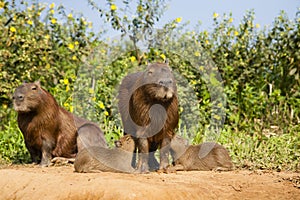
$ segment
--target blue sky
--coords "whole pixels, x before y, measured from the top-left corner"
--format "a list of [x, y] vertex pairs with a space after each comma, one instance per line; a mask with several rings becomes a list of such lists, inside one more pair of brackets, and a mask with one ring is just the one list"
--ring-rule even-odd
[[[160, 28], [164, 24], [178, 17], [182, 17], [182, 22], [190, 21], [190, 26], [192, 29], [199, 20], [202, 22], [201, 28], [209, 30], [212, 26], [212, 16], [214, 12], [218, 13], [220, 15], [232, 12], [235, 24], [238, 24], [247, 10], [253, 9], [255, 13], [255, 23], [260, 24], [261, 27], [271, 25], [274, 19], [280, 13], [280, 9], [286, 11], [290, 19], [294, 19], [297, 11], [299, 11], [300, 4], [300, 0], [170, 0], [168, 9], [165, 13], [160, 22], [156, 28]], [[62, 4], [69, 10], [73, 10], [76, 12], [81, 12], [88, 20], [93, 22], [95, 32], [103, 28], [103, 23], [100, 23], [99, 15], [96, 10], [91, 9], [86, 0], [40, 0], [39, 3], [54, 3], [57, 5]], [[95, 0], [95, 2], [106, 2], [103, 0]], [[110, 27], [107, 25], [106, 30]]]

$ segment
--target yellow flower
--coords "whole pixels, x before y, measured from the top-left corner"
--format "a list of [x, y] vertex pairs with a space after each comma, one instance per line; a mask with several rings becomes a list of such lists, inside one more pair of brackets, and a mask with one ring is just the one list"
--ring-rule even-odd
[[234, 35], [236, 36], [240, 34], [239, 33], [238, 31], [234, 31]]
[[46, 34], [48, 35], [45, 35], [45, 39], [50, 39], [50, 35]]
[[70, 15], [69, 13], [67, 17], [71, 19], [72, 17], [73, 19], [73, 16], [70, 12]]
[[8, 107], [7, 104], [2, 104], [2, 108], [5, 109]]
[[209, 42], [208, 40], [207, 40], [205, 40], [205, 44], [207, 44], [208, 46]]
[[77, 56], [76, 58], [75, 54], [72, 58], [72, 60], [77, 60]]
[[229, 23], [232, 23], [233, 22], [233, 18], [229, 18]]
[[52, 24], [56, 24], [57, 20], [54, 18], [52, 18], [51, 21]]
[[66, 91], [67, 93], [70, 89], [70, 86], [68, 84], [66, 87]]
[[136, 61], [136, 57], [134, 56], [132, 56], [129, 58], [131, 62], [135, 62]]
[[109, 114], [106, 110], [104, 113], [105, 116], [108, 116]]
[[193, 54], [198, 57], [200, 56], [200, 52], [198, 51], [197, 51]]
[[213, 13], [213, 18], [216, 18], [220, 15], [218, 13]]
[[200, 66], [199, 69], [200, 71], [204, 71], [204, 66]]
[[196, 80], [192, 80], [191, 83], [192, 85], [196, 85], [197, 83], [197, 81]]
[[14, 33], [15, 31], [16, 33], [16, 28], [14, 27], [10, 27], [10, 31]]
[[51, 3], [49, 7], [51, 8], [49, 9], [53, 9], [55, 6], [55, 5], [53, 2], [52, 5]]
[[88, 92], [91, 94], [94, 94], [94, 89], [93, 88], [89, 88]]
[[74, 49], [74, 44], [70, 43], [68, 46], [69, 49], [72, 50]]
[[92, 29], [91, 28], [93, 27], [93, 23], [91, 22], [88, 23], [88, 28]]
[[[51, 67], [49, 63], [46, 64], [46, 69], [50, 69], [50, 67]], [[45, 57], [45, 59], [46, 59], [46, 58]]]
[[74, 109], [72, 105], [70, 105], [69, 109], [71, 113], [75, 110]]
[[0, 4], [0, 9], [4, 8], [5, 4], [5, 2], [1, 1]]
[[175, 21], [176, 23], [180, 23], [182, 21], [182, 17], [178, 17], [180, 18], [176, 18]]
[[32, 20], [27, 20], [27, 24], [32, 25], [33, 24]]
[[256, 28], [260, 28], [260, 24], [256, 24]]
[[220, 120], [222, 118], [218, 115], [214, 115], [213, 117], [218, 120]]
[[163, 54], [161, 54], [160, 57], [165, 61], [166, 60], [166, 56]]
[[68, 85], [69, 84], [69, 80], [68, 79], [64, 79], [63, 81], [65, 85]]
[[89, 23], [87, 21], [83, 20], [83, 23], [85, 26]]
[[117, 6], [114, 4], [113, 3], [110, 7], [111, 11], [113, 11], [117, 10]]
[[140, 4], [137, 8], [138, 11], [141, 12], [143, 11], [143, 8]]
[[102, 101], [101, 103], [100, 101], [99, 105], [100, 109], [104, 109], [105, 107]]
[[80, 44], [78, 43], [80, 42], [76, 41], [74, 43], [76, 46]]
[[50, 13], [53, 14], [56, 12], [54, 10], [50, 10]]

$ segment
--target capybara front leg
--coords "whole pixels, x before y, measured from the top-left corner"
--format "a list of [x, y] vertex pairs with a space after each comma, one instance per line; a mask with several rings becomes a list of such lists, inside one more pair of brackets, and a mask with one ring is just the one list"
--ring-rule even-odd
[[51, 163], [52, 155], [51, 153], [53, 149], [54, 144], [50, 141], [48, 141], [44, 139], [43, 138], [42, 145], [42, 157], [41, 161], [40, 166], [45, 167], [50, 165]]
[[41, 159], [41, 151], [39, 151], [33, 148], [28, 146], [27, 144], [26, 146], [29, 151], [31, 159], [33, 164], [38, 164]]
[[138, 154], [138, 161], [137, 170], [140, 172], [144, 173], [149, 171], [148, 159], [149, 155], [148, 153], [149, 150], [147, 138], [140, 138], [138, 139], [137, 140], [137, 145], [139, 153]]
[[160, 152], [160, 165], [159, 169], [162, 170], [166, 169], [168, 167], [169, 163], [169, 158], [170, 144], [171, 140], [168, 138], [164, 138], [161, 145]]

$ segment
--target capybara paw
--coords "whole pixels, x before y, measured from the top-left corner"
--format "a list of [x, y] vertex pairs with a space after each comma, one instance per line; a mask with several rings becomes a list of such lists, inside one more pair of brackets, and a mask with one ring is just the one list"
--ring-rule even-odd
[[74, 164], [73, 163], [75, 162], [75, 158], [68, 158], [60, 157], [56, 157], [52, 159], [51, 162], [52, 165], [66, 165], [70, 163]]
[[38, 165], [41, 167], [47, 167], [51, 165], [51, 162], [42, 162]]

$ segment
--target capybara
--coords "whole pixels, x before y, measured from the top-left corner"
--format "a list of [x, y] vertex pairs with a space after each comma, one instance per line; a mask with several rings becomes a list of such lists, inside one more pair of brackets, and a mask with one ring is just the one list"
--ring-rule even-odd
[[138, 160], [137, 169], [142, 172], [147, 172], [149, 169], [149, 165], [148, 160], [155, 163], [154, 153], [157, 148], [160, 148], [160, 162], [159, 169], [165, 169], [169, 163], [169, 145], [175, 133], [174, 131], [177, 127], [179, 118], [178, 107], [178, 102], [176, 82], [171, 70], [167, 63], [155, 63], [148, 66], [145, 71], [138, 72], [127, 75], [122, 81], [119, 90], [118, 98], [119, 100], [118, 106], [121, 116], [124, 129], [124, 134], [131, 134], [135, 139], [138, 152]]
[[115, 148], [111, 149], [100, 147], [95, 147], [87, 148], [78, 153], [74, 163], [74, 167], [76, 172], [86, 173], [101, 172], [107, 172], [130, 173], [135, 173], [135, 169], [131, 166], [131, 162], [132, 156], [135, 146], [133, 138], [129, 135], [125, 135], [117, 141], [115, 141]]
[[85, 145], [90, 146], [100, 146], [107, 147], [103, 132], [99, 127], [94, 123], [78, 117], [67, 111], [59, 105], [51, 94], [41, 87], [39, 81], [32, 83], [24, 83], [18, 87], [16, 89], [13, 95], [13, 102], [14, 108], [18, 113], [17, 121], [20, 129], [24, 136], [26, 146], [29, 151], [31, 158], [34, 163], [40, 163], [41, 166], [49, 166], [53, 157], [75, 158], [77, 152], [84, 148]]
[[171, 172], [174, 171], [183, 171], [181, 170], [188, 171], [197, 170], [201, 171], [216, 170], [220, 170], [224, 171], [233, 169], [233, 165], [230, 157], [228, 152], [225, 147], [221, 145], [214, 142], [205, 142], [201, 144], [197, 145], [189, 145], [187, 141], [183, 138], [177, 135], [171, 140], [171, 153], [174, 160], [175, 161], [174, 166], [169, 166], [167, 170]]

